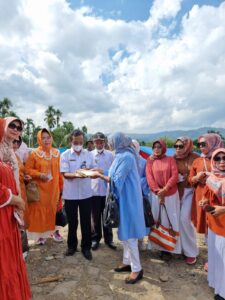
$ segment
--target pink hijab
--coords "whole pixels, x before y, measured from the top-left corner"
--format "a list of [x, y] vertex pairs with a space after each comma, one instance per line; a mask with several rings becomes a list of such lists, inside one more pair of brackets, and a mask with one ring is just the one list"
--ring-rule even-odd
[[206, 181], [207, 186], [214, 192], [222, 204], [223, 206], [225, 203], [225, 172], [220, 171], [216, 166], [216, 164], [214, 160], [214, 157], [219, 153], [223, 153], [225, 156], [225, 148], [218, 148], [213, 152], [211, 160], [211, 172], [208, 177]]
[[160, 139], [161, 140], [157, 140], [153, 142], [152, 150], [155, 151], [153, 150], [154, 144], [159, 143], [161, 145], [162, 151], [161, 155], [158, 155], [160, 156], [154, 154], [152, 155], [151, 155], [150, 159], [161, 159], [167, 155], [165, 155], [167, 150], [166, 144], [164, 140]]
[[211, 158], [213, 152], [218, 148], [223, 148], [224, 146], [223, 140], [222, 140], [221, 136], [215, 133], [208, 133], [203, 135], [198, 138], [198, 143], [201, 138], [204, 138], [209, 146], [209, 151], [206, 155], [202, 154], [201, 153], [201, 157], [204, 157]]
[[183, 159], [187, 157], [192, 151], [193, 153], [193, 143], [191, 139], [192, 138], [186, 137], [181, 137], [177, 138], [175, 143], [175, 145], [177, 141], [181, 141], [183, 143], [184, 147], [184, 151], [183, 153], [179, 155], [175, 154], [174, 157], [177, 159]]

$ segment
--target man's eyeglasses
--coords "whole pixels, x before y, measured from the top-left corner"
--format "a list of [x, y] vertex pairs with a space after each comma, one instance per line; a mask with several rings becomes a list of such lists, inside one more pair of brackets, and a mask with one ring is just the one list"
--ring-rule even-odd
[[7, 126], [11, 129], [15, 129], [19, 132], [20, 132], [24, 129], [19, 125], [18, 127], [15, 123], [11, 123]]
[[220, 157], [222, 156], [216, 156], [216, 158], [215, 156], [213, 160], [217, 162], [219, 162], [224, 161], [225, 163], [225, 156]]
[[175, 149], [179, 148], [177, 149], [183, 149], [184, 147], [184, 145], [180, 144], [175, 144], [174, 147]]
[[198, 148], [202, 147], [206, 147], [207, 143], [205, 142], [200, 142], [198, 143], [197, 144]]

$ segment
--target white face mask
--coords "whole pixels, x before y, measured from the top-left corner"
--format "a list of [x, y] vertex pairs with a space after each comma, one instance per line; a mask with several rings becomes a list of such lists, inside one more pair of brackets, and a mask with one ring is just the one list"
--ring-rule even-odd
[[76, 152], [80, 152], [83, 148], [83, 146], [81, 145], [72, 145], [73, 150]]
[[103, 153], [104, 149], [104, 148], [100, 150], [98, 150], [96, 151], [100, 154]]

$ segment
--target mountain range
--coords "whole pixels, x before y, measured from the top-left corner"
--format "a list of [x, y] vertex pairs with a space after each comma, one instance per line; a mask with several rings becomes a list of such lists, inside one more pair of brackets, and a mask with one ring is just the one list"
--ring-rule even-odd
[[134, 134], [130, 133], [128, 134], [131, 138], [146, 142], [152, 141], [159, 138], [169, 138], [174, 140], [175, 139], [182, 136], [187, 136], [193, 139], [193, 140], [198, 138], [199, 136], [208, 132], [208, 131], [212, 131], [219, 132], [224, 138], [225, 136], [225, 130], [224, 128], [206, 127], [202, 127], [202, 128], [188, 130], [184, 130], [164, 131], [155, 133], [145, 134]]

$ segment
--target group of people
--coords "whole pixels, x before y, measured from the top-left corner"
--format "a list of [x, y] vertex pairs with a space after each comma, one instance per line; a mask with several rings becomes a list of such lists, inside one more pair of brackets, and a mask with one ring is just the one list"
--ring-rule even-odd
[[[107, 195], [110, 188], [114, 193], [118, 202], [120, 221], [118, 228], [118, 237], [123, 246], [123, 258], [121, 264], [114, 269], [115, 272], [126, 272], [130, 273], [125, 282], [132, 285], [144, 277], [140, 259], [139, 250], [143, 245], [143, 238], [151, 233], [151, 228], [146, 228], [143, 203], [143, 197], [147, 197], [156, 224], [160, 215], [161, 223], [166, 228], [171, 226], [177, 234], [176, 246], [170, 251], [149, 238], [148, 249], [158, 249], [162, 259], [169, 260], [172, 254], [184, 254], [186, 263], [190, 265], [195, 264], [199, 253], [196, 237], [196, 232], [204, 234], [208, 245], [208, 262], [205, 266], [208, 272], [209, 286], [215, 289], [215, 299], [225, 299], [225, 149], [221, 137], [217, 134], [206, 134], [198, 137], [198, 146], [201, 154], [194, 153], [192, 139], [185, 137], [178, 137], [174, 144], [175, 154], [172, 158], [166, 155], [166, 143], [162, 140], [155, 140], [152, 146], [153, 154], [145, 160], [139, 155], [139, 143], [122, 133], [111, 134], [108, 138], [106, 147], [106, 136], [98, 131], [91, 140], [95, 150], [89, 151], [83, 147], [85, 138], [84, 133], [76, 129], [70, 134], [69, 141], [71, 147], [60, 155], [59, 151], [52, 147], [53, 139], [50, 131], [44, 127], [38, 133], [38, 148], [21, 160], [18, 153], [22, 140], [23, 123], [19, 118], [10, 118], [0, 119], [0, 209], [0, 293], [4, 300], [26, 300], [31, 298], [22, 251], [21, 239], [19, 227], [24, 223], [28, 238], [34, 240], [39, 245], [45, 245], [47, 238], [51, 238], [60, 243], [63, 239], [56, 225], [56, 215], [59, 205], [63, 199], [68, 222], [68, 231], [66, 256], [73, 256], [78, 248], [77, 230], [78, 226], [78, 209], [81, 232], [81, 250], [85, 259], [92, 260], [92, 251], [98, 250], [102, 236], [106, 245], [111, 249], [116, 250], [112, 229], [103, 225], [103, 212]], [[27, 202], [26, 186], [32, 180], [38, 188], [39, 201]]]

